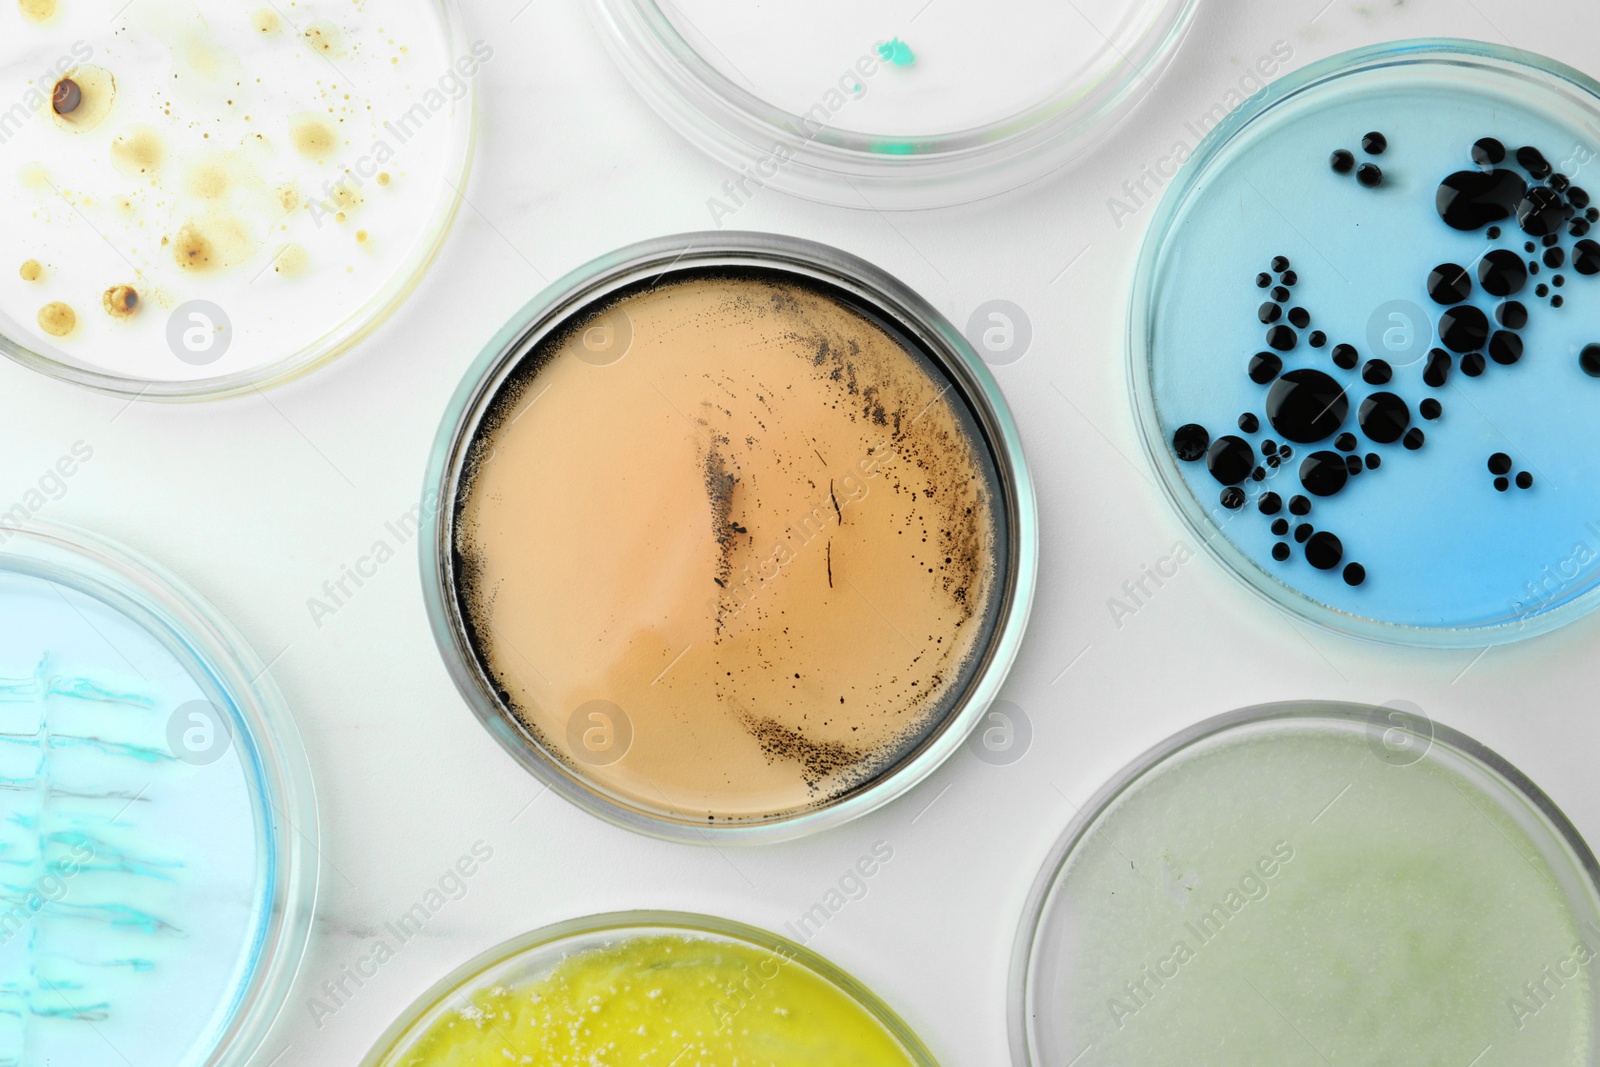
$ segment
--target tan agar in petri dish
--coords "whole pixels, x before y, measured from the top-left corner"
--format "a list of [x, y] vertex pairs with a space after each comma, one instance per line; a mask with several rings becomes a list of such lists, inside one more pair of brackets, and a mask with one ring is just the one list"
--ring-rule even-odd
[[462, 40], [453, 0], [392, 0], [384, 4], [314, 0], [287, 8], [206, 1], [128, 5], [109, 20], [101, 4], [61, 0], [23, 5], [24, 19], [0, 45], [0, 82], [10, 86], [0, 112], [0, 351], [38, 369], [103, 390], [152, 398], [215, 396], [289, 378], [344, 350], [402, 301], [432, 259], [455, 212], [471, 145], [472, 86], [494, 49]]
[[459, 608], [482, 666], [508, 707], [548, 752], [607, 793], [639, 808], [712, 823], [782, 817], [835, 799], [872, 782], [924, 741], [964, 693], [997, 610], [994, 467], [957, 393], [903, 333], [842, 293], [782, 273], [709, 269], [630, 289], [582, 312], [527, 355], [486, 411], [466, 460], [454, 524]]

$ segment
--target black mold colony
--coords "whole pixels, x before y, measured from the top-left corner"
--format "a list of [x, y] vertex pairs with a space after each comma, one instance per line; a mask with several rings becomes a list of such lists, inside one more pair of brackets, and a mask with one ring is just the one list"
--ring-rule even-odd
[[[1449, 227], [1463, 231], [1486, 229], [1489, 241], [1502, 241], [1502, 223], [1517, 227], [1504, 240], [1512, 246], [1520, 236], [1523, 246], [1492, 249], [1477, 260], [1474, 271], [1453, 263], [1438, 264], [1426, 277], [1426, 292], [1440, 308], [1437, 333], [1443, 347], [1431, 350], [1412, 372], [1425, 388], [1442, 390], [1454, 368], [1470, 378], [1484, 374], [1490, 362], [1510, 368], [1525, 355], [1519, 331], [1528, 324], [1529, 308], [1516, 298], [1543, 267], [1555, 271], [1567, 265], [1580, 276], [1600, 275], [1600, 244], [1587, 236], [1600, 214], [1584, 190], [1556, 171], [1535, 147], [1518, 148], [1511, 162], [1502, 142], [1486, 136], [1469, 149], [1477, 169], [1452, 172], [1438, 186], [1434, 206]], [[1266, 391], [1263, 404], [1267, 436], [1256, 445], [1238, 435], [1212, 440], [1207, 428], [1195, 422], [1181, 426], [1173, 435], [1173, 452], [1184, 462], [1201, 462], [1222, 487], [1220, 505], [1236, 511], [1249, 502], [1244, 487], [1289, 464], [1296, 445], [1314, 446], [1294, 470], [1305, 493], [1291, 496], [1287, 510], [1297, 517], [1311, 514], [1313, 500], [1344, 492], [1363, 472], [1378, 470], [1384, 457], [1377, 450], [1357, 455], [1359, 440], [1347, 427], [1353, 411], [1355, 426], [1371, 445], [1417, 451], [1427, 443], [1404, 394], [1417, 391], [1418, 382], [1394, 383], [1395, 369], [1382, 359], [1362, 360], [1354, 345], [1335, 343], [1327, 357], [1335, 371], [1359, 371], [1360, 384], [1372, 387], [1356, 400], [1347, 390], [1359, 387], [1315, 366], [1286, 367], [1312, 317], [1302, 306], [1288, 307], [1297, 277], [1281, 254], [1253, 281], [1272, 298], [1257, 310], [1267, 347], [1245, 360], [1245, 374]], [[1309, 564], [1330, 571], [1345, 561], [1341, 538], [1304, 520], [1293, 525], [1292, 537]], [[1487, 460], [1495, 491], [1534, 486], [1531, 472], [1512, 473], [1512, 458], [1499, 451]], [[1270, 519], [1274, 536], [1289, 538], [1292, 524], [1279, 515], [1285, 504], [1278, 492], [1260, 490], [1255, 498], [1258, 511]], [[1557, 272], [1533, 291], [1553, 308], [1561, 308], [1566, 277]], [[1587, 375], [1600, 378], [1600, 342], [1584, 347], [1578, 362]], [[1414, 404], [1422, 420], [1438, 420], [1445, 410], [1431, 395]], [[1356, 168], [1354, 154], [1341, 148], [1330, 157], [1331, 169], [1343, 175]], [[1343, 579], [1352, 586], [1363, 584], [1367, 572], [1359, 562], [1344, 564]], [[1369, 133], [1362, 148], [1375, 156], [1389, 147], [1382, 133]], [[1272, 559], [1287, 564], [1295, 551], [1286, 538], [1272, 545]], [[1238, 416], [1239, 429], [1250, 436], [1263, 427], [1253, 412]], [[1475, 287], [1494, 300], [1493, 317], [1470, 302]], [[1319, 361], [1326, 334], [1308, 336], [1310, 361]]]

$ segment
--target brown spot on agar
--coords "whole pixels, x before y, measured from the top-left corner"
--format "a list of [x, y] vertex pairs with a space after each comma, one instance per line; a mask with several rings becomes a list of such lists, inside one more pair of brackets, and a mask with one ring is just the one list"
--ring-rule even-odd
[[343, 51], [342, 37], [337, 27], [325, 20], [318, 20], [305, 27], [304, 36], [313, 49], [326, 55], [336, 55]]
[[215, 264], [215, 250], [212, 241], [194, 222], [188, 222], [180, 229], [174, 240], [174, 257], [179, 266], [188, 271], [203, 272], [211, 269]]
[[43, 331], [53, 337], [66, 337], [76, 329], [77, 315], [70, 306], [61, 302], [51, 302], [43, 307], [38, 314], [38, 323]]
[[333, 152], [337, 146], [337, 139], [333, 130], [319, 117], [309, 114], [301, 114], [292, 118], [290, 124], [291, 140], [296, 150], [302, 157], [316, 161], [323, 160]]
[[111, 111], [116, 93], [115, 79], [107, 70], [96, 66], [82, 65], [70, 71], [56, 83], [52, 91], [50, 113], [58, 125], [80, 133], [97, 127]]
[[265, 35], [276, 34], [280, 28], [280, 19], [276, 12], [269, 8], [262, 8], [254, 13], [252, 17], [252, 26], [256, 31]]
[[380, 172], [377, 176], [377, 184], [380, 186], [388, 186], [391, 182], [391, 175], [387, 172]]
[[304, 247], [295, 243], [289, 243], [280, 248], [274, 258], [273, 268], [276, 273], [288, 277], [295, 277], [304, 274], [309, 266], [309, 255]]
[[43, 277], [43, 267], [37, 260], [29, 259], [21, 265], [19, 273], [22, 280], [30, 282], [37, 282]]
[[139, 294], [131, 285], [119, 284], [108, 288], [102, 296], [102, 302], [105, 309], [113, 318], [124, 319], [131, 318], [138, 311], [140, 304]]
[[72, 78], [63, 78], [56, 83], [52, 95], [52, 107], [56, 114], [65, 116], [74, 112], [81, 106], [83, 95], [81, 87]]
[[29, 21], [36, 23], [44, 23], [54, 19], [58, 9], [57, 0], [19, 0], [19, 6], [22, 16]]

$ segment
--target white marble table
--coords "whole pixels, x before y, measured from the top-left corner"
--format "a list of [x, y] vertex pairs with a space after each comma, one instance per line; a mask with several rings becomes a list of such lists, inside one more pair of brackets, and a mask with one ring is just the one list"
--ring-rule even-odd
[[[486, 337], [547, 282], [599, 253], [646, 236], [699, 228], [725, 172], [665, 127], [612, 67], [578, 0], [514, 0], [467, 0], [470, 33], [498, 51], [479, 79], [486, 116], [467, 207], [435, 270], [402, 312], [355, 352], [306, 380], [259, 397], [201, 406], [122, 405], [0, 361], [0, 502], [18, 498], [78, 439], [95, 452], [46, 517], [97, 529], [174, 567], [247, 633], [298, 714], [319, 786], [324, 864], [314, 940], [292, 999], [256, 1064], [353, 1064], [414, 996], [463, 960], [525, 929], [590, 912], [643, 906], [702, 910], [777, 929], [811, 907], [879, 840], [894, 857], [810, 942], [880, 992], [948, 1065], [1006, 1062], [1007, 966], [1022, 900], [1047, 849], [1075, 808], [1129, 758], [1187, 723], [1234, 707], [1308, 695], [1376, 703], [1403, 698], [1495, 747], [1539, 782], [1592, 840], [1600, 840], [1600, 718], [1593, 713], [1600, 617], [1488, 654], [1387, 650], [1288, 623], [1199, 554], [1135, 614], [1115, 620], [1106, 601], [1190, 535], [1144, 477], [1125, 384], [1123, 334], [1130, 279], [1150, 211], [1115, 220], [1107, 201], [1190, 134], [1188, 126], [1280, 40], [1292, 48], [1291, 68], [1353, 46], [1412, 36], [1456, 35], [1511, 42], [1600, 74], [1600, 10], [1584, 0], [1273, 0], [1204, 0], [1189, 41], [1143, 106], [1087, 161], [1023, 192], [964, 209], [883, 218], [763, 193], [738, 214], [738, 226], [789, 232], [839, 245], [896, 273], [958, 323], [991, 297], [1021, 304], [1034, 324], [1032, 351], [997, 373], [1022, 426], [1044, 512], [1042, 579], [1030, 636], [1005, 692], [1034, 724], [1032, 749], [1014, 766], [989, 766], [964, 751], [904, 800], [846, 827], [791, 845], [733, 852], [656, 843], [614, 829], [541, 792], [475, 722], [447, 679], [426, 626], [413, 545], [409, 544], [334, 615], [314, 623], [306, 600], [374, 544], [417, 497], [428, 451], [447, 398]], [[365, 953], [375, 931], [418, 901], [445, 868], [481, 841], [494, 851], [461, 900], [451, 903], [335, 1013], [315, 1019], [310, 1000]]]

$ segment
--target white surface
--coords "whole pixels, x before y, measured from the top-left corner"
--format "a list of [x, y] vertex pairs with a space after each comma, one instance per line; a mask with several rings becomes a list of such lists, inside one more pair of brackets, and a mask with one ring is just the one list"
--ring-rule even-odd
[[[696, 909], [778, 929], [820, 899], [875, 840], [888, 841], [895, 858], [810, 941], [898, 1009], [946, 1065], [1006, 1063], [1007, 968], [1019, 908], [1046, 850], [1077, 806], [1130, 757], [1195, 719], [1260, 701], [1316, 696], [1373, 702], [1404, 698], [1499, 750], [1547, 789], [1586, 835], [1600, 841], [1600, 789], [1592, 767], [1600, 726], [1592, 707], [1600, 617], [1487, 655], [1382, 649], [1292, 624], [1199, 554], [1118, 629], [1106, 601], [1188, 535], [1152, 485], [1135, 440], [1124, 372], [1123, 330], [1132, 268], [1151, 210], [1114, 224], [1106, 200], [1167, 154], [1278, 39], [1293, 46], [1293, 67], [1361, 43], [1451, 33], [1541, 49], [1595, 74], [1600, 12], [1581, 0], [1333, 1], [1205, 0], [1189, 40], [1143, 107], [1086, 162], [1020, 193], [969, 208], [884, 218], [760, 193], [729, 225], [789, 232], [839, 245], [896, 273], [961, 325], [981, 301], [1004, 297], [1026, 308], [1035, 330], [1031, 351], [997, 373], [1021, 423], [1042, 504], [1044, 558], [1032, 632], [1005, 692], [1034, 722], [1033, 748], [1015, 766], [988, 766], [964, 751], [906, 799], [852, 825], [793, 845], [733, 852], [656, 843], [611, 828], [545, 795], [478, 726], [450, 685], [425, 625], [414, 550], [385, 529], [412, 505], [445, 401], [486, 338], [545, 283], [592, 257], [642, 237], [709, 226], [706, 202], [728, 176], [662, 125], [611, 66], [576, 0], [469, 0], [469, 32], [496, 49], [479, 82], [486, 113], [471, 200], [435, 271], [400, 315], [355, 353], [287, 389], [207, 407], [132, 406], [88, 394], [5, 363], [0, 366], [0, 513], [9, 508], [79, 438], [96, 452], [43, 514], [100, 530], [164, 561], [215, 602], [259, 647], [301, 722], [320, 789], [325, 867], [314, 942], [289, 1008], [256, 1064], [354, 1063], [410, 1000], [458, 963], [520, 931], [583, 913], [644, 906]], [[416, 903], [480, 839], [495, 855], [340, 1011], [315, 1026], [306, 999], [366, 953], [374, 932]], [[315, 626], [306, 601], [382, 539], [398, 551], [338, 613]]]

